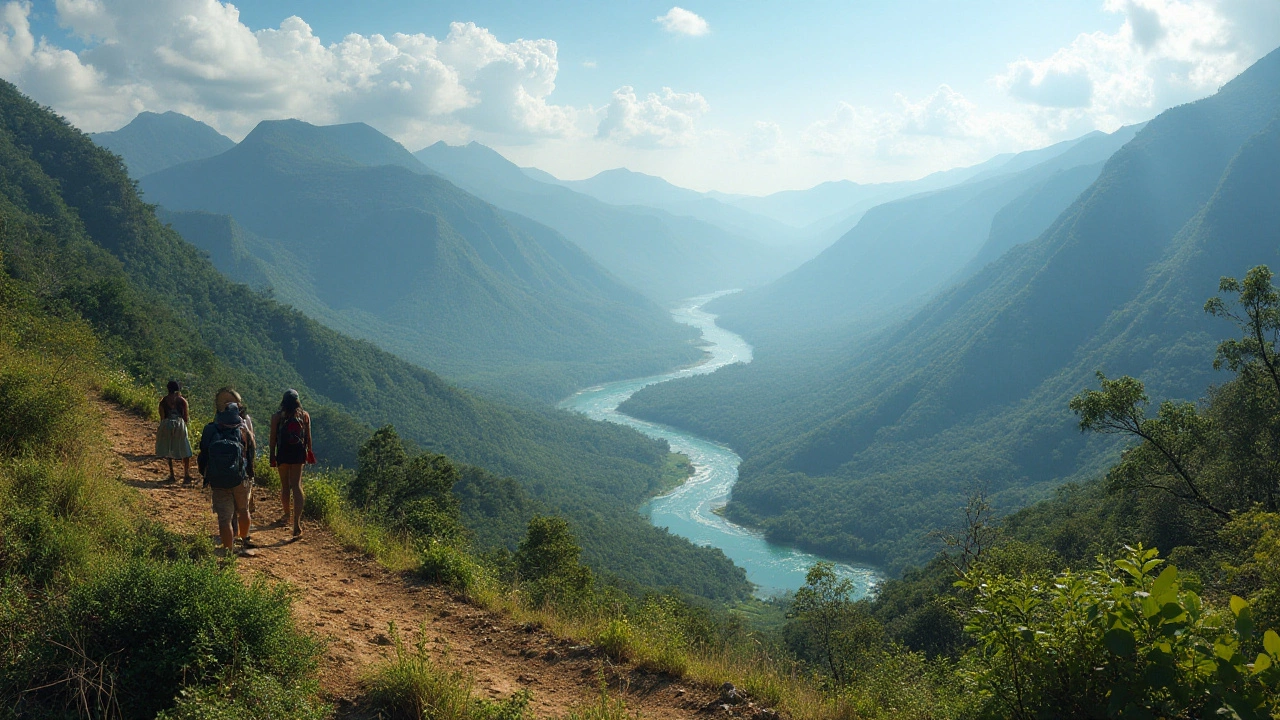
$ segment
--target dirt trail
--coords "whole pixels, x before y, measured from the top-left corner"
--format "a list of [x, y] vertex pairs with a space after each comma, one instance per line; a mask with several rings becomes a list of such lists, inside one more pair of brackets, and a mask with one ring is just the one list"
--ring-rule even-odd
[[[535, 716], [558, 716], [598, 699], [600, 677], [608, 678], [613, 696], [623, 697], [629, 709], [645, 718], [702, 718], [715, 693], [677, 681], [613, 663], [588, 647], [576, 647], [541, 630], [517, 626], [508, 618], [459, 601], [447, 590], [387, 571], [364, 555], [344, 549], [327, 529], [310, 522], [302, 539], [288, 543], [291, 527], [270, 525], [282, 515], [278, 495], [260, 488], [255, 494], [257, 505], [252, 539], [263, 546], [253, 558], [238, 558], [236, 568], [246, 579], [260, 574], [290, 584], [297, 592], [294, 609], [299, 626], [329, 641], [319, 672], [323, 690], [338, 709], [339, 717], [362, 717], [360, 679], [370, 666], [393, 652], [386, 631], [392, 621], [411, 645], [424, 626], [434, 656], [448, 652], [452, 660], [474, 676], [476, 692], [503, 699], [524, 688], [530, 689]], [[167, 464], [153, 457], [155, 424], [124, 413], [105, 402], [101, 406], [121, 479], [140, 489], [157, 517], [174, 530], [216, 535], [209, 491], [200, 489], [199, 480], [190, 485], [179, 483], [167, 483]]]

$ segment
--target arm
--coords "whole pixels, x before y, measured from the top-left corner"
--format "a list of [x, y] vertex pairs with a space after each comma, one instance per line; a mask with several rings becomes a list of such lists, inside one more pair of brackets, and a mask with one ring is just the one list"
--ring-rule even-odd
[[277, 434], [277, 427], [278, 413], [272, 415], [270, 419], [269, 438], [269, 458], [274, 465], [276, 458]]
[[189, 406], [188, 401], [184, 398], [180, 398], [180, 406], [184, 422], [190, 424], [189, 410]]
[[159, 416], [162, 421], [167, 418], [167, 410], [165, 402], [163, 398], [159, 401], [158, 406]]
[[306, 447], [309, 452], [313, 449], [310, 419], [310, 415], [304, 411], [306, 438]]
[[247, 475], [251, 478], [255, 476], [255, 463], [253, 459], [256, 458], [256, 441], [253, 433], [246, 428], [241, 427], [242, 440], [245, 445], [245, 457], [247, 461]]

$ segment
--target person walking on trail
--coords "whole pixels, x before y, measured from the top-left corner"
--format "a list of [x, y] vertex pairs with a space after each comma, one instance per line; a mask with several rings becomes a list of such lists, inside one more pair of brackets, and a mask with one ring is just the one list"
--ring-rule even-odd
[[168, 481], [175, 482], [174, 459], [183, 460], [184, 483], [190, 483], [192, 479], [190, 472], [190, 462], [193, 452], [188, 438], [189, 408], [187, 400], [182, 396], [180, 384], [176, 381], [169, 381], [167, 385], [168, 394], [159, 401], [159, 413], [161, 420], [157, 431], [155, 447], [155, 455], [168, 461], [169, 474]]
[[[234, 552], [234, 541], [237, 535], [241, 540], [241, 555], [252, 556], [256, 554], [253, 550], [256, 546], [250, 538], [251, 518], [249, 510], [249, 490], [253, 481], [254, 469], [249, 459], [257, 453], [254, 438], [241, 421], [238, 405], [229, 402], [203, 430], [200, 442], [200, 454], [198, 462], [206, 484], [212, 488], [212, 507], [217, 518], [220, 537], [225, 553]], [[233, 518], [237, 521], [233, 530]]]
[[[228, 405], [233, 403], [238, 407], [242, 425], [254, 438], [254, 445], [256, 449], [256, 436], [252, 419], [240, 394], [234, 389], [227, 385], [217, 391], [215, 395], [215, 410], [222, 413]], [[256, 483], [256, 473], [248, 490], [248, 508], [251, 516], [256, 515], [256, 504], [254, 494]], [[238, 518], [233, 515], [232, 528], [238, 537]], [[256, 459], [256, 453], [246, 458], [247, 462], [252, 466]]]
[[299, 538], [302, 534], [301, 520], [305, 498], [302, 486], [303, 464], [314, 464], [310, 418], [308, 413], [302, 409], [297, 391], [291, 389], [285, 392], [279, 410], [271, 417], [270, 434], [270, 465], [278, 469], [281, 482], [281, 500], [283, 515], [278, 524], [283, 525], [293, 520], [293, 538]]

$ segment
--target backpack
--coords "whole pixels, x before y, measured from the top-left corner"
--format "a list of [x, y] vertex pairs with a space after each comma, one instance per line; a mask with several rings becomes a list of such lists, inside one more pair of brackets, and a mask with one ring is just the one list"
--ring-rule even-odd
[[305, 447], [306, 439], [305, 427], [300, 417], [291, 416], [282, 418], [277, 431], [277, 443], [282, 448], [300, 449]]
[[206, 469], [204, 475], [207, 483], [216, 488], [231, 488], [242, 484], [247, 476], [245, 456], [245, 447], [240, 427], [225, 428], [214, 425], [215, 438], [207, 449]]

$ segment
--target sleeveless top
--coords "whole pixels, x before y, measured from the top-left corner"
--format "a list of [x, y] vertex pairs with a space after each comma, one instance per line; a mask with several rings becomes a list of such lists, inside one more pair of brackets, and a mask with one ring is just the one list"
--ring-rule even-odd
[[[308, 418], [300, 408], [293, 414], [288, 415], [281, 413], [276, 420], [275, 432], [276, 438], [276, 457], [278, 463], [289, 464], [304, 464], [306, 460], [306, 432], [309, 425]], [[298, 445], [287, 445], [283, 443], [283, 428], [286, 422], [296, 418], [302, 424], [304, 442]]]
[[176, 403], [170, 403], [167, 395], [163, 402], [166, 409], [165, 420], [183, 420], [183, 415], [181, 406]]

